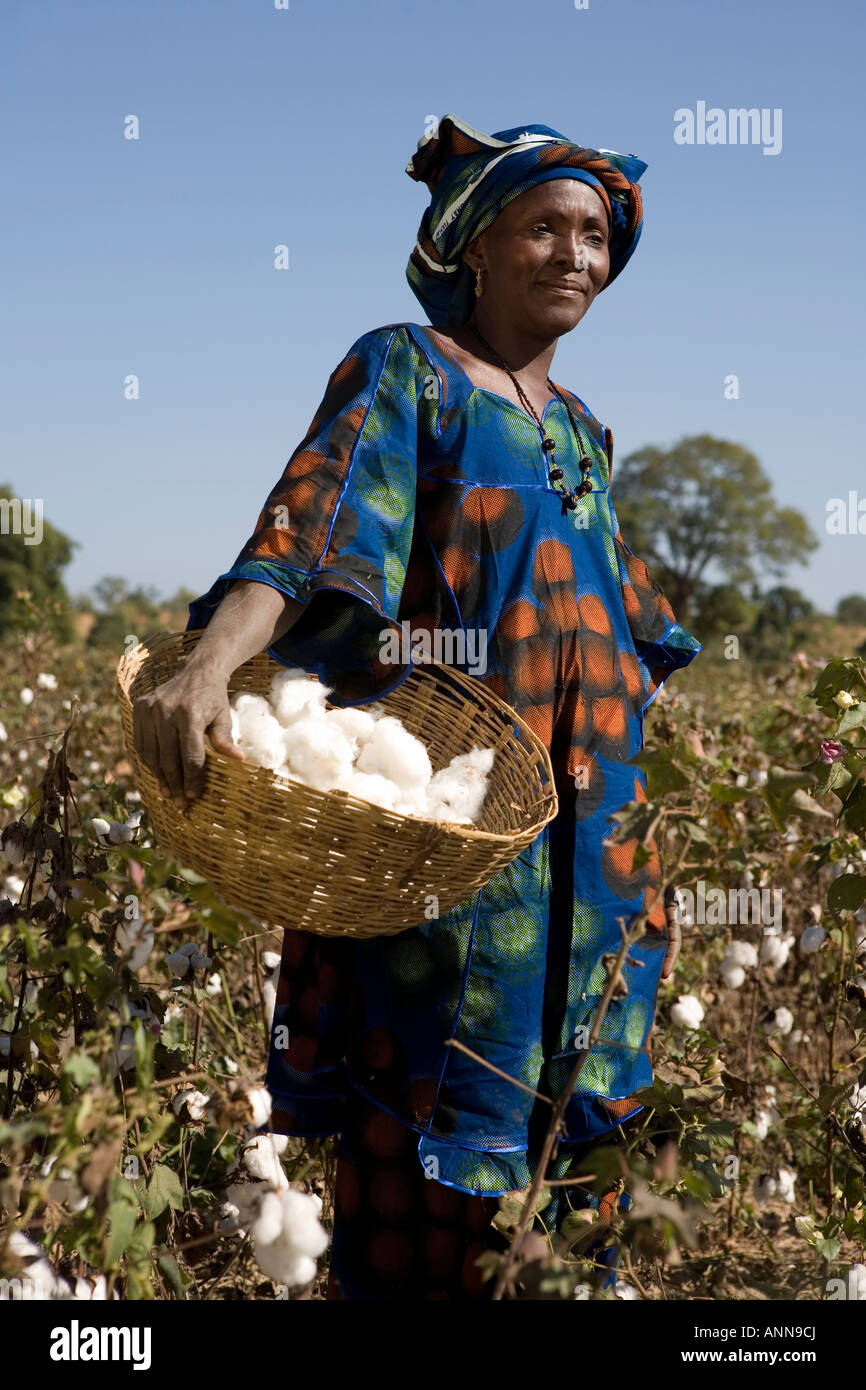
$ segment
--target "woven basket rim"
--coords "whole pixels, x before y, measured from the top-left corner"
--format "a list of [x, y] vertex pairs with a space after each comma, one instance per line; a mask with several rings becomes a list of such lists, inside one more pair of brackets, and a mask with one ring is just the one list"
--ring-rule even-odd
[[[294, 778], [283, 780], [275, 778], [269, 770], [226, 755], [213, 748], [206, 733], [204, 737], [206, 761], [230, 770], [232, 776], [261, 774], [269, 779], [269, 792], [283, 797], [325, 803], [336, 798], [358, 814], [364, 814], [387, 825], [408, 822], [415, 827], [426, 827], [456, 841], [484, 843], [494, 846], [505, 846], [530, 834], [540, 833], [556, 814], [558, 801], [549, 753], [543, 742], [518, 712], [476, 678], [467, 677], [453, 666], [432, 660], [421, 663], [410, 662], [404, 681], [415, 675], [424, 680], [426, 673], [445, 672], [448, 679], [501, 716], [506, 712], [539, 757], [546, 774], [549, 794], [527, 807], [527, 812], [536, 804], [547, 809], [536, 821], [520, 830], [490, 831], [477, 826], [430, 819], [395, 812], [347, 792], [336, 790], [322, 791]], [[116, 666], [116, 689], [121, 706], [131, 715], [133, 702], [128, 691], [149, 658], [167, 649], [182, 647], [188, 637], [193, 647], [205, 628], [180, 630], [156, 629], [142, 637], [138, 643], [120, 656]], [[295, 664], [276, 661], [265, 648], [246, 660], [255, 661], [264, 657], [278, 670]], [[326, 702], [333, 708], [359, 707], [387, 698], [387, 693], [353, 706], [341, 706]], [[230, 688], [233, 676], [248, 662], [241, 662], [226, 678]]]

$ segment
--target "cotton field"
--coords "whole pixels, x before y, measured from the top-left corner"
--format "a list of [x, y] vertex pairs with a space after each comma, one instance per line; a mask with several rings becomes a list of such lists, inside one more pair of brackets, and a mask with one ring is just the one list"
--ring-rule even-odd
[[[279, 989], [280, 937], [222, 903], [208, 883], [160, 853], [125, 758], [110, 667], [54, 650], [46, 640], [3, 671], [0, 766], [0, 1271], [6, 1296], [65, 1301], [127, 1299], [322, 1299], [327, 1281], [335, 1141], [269, 1134], [271, 1098], [264, 1086], [267, 1042]], [[858, 665], [808, 657], [779, 673], [694, 673], [687, 692], [666, 691], [647, 714], [648, 804], [629, 803], [610, 832], [638, 849], [650, 823], [682, 889], [703, 882], [754, 905], [753, 919], [712, 921], [682, 910], [683, 949], [674, 976], [660, 989], [652, 1048], [655, 1078], [616, 1147], [597, 1150], [589, 1169], [600, 1182], [623, 1169], [635, 1203], [598, 1232], [621, 1253], [617, 1291], [603, 1290], [579, 1237], [599, 1216], [575, 1209], [571, 1245], [542, 1244], [536, 1255], [568, 1300], [743, 1299], [866, 1298], [866, 825], [855, 789], [866, 730], [855, 721], [866, 692]], [[481, 747], [434, 774], [425, 746], [379, 705], [328, 711], [327, 688], [296, 671], [280, 670], [265, 697], [242, 693], [232, 701], [232, 735], [249, 764], [326, 791], [344, 791], [400, 814], [472, 824], [483, 809], [494, 754]], [[763, 891], [781, 894], [781, 921], [760, 918]]]

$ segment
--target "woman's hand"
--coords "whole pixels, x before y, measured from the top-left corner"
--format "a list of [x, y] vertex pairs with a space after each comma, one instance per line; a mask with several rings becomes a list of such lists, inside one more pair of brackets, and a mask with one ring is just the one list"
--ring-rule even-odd
[[231, 718], [226, 678], [223, 671], [189, 659], [173, 677], [149, 694], [140, 697], [133, 702], [134, 746], [142, 760], [156, 777], [163, 795], [172, 797], [176, 806], [183, 810], [204, 791], [206, 763], [205, 733], [216, 751], [241, 759], [245, 757], [232, 741]]
[[216, 751], [243, 760], [244, 755], [232, 742], [227, 680], [236, 668], [287, 633], [305, 607], [265, 581], [241, 580], [235, 582], [223, 598], [204, 631], [176, 674], [154, 691], [133, 701], [134, 746], [139, 756], [157, 778], [163, 795], [172, 797], [182, 811], [204, 791], [206, 773], [205, 733]]
[[674, 970], [681, 946], [681, 928], [679, 920], [679, 909], [676, 895], [677, 891], [673, 886], [668, 886], [665, 890], [664, 897], [667, 926], [668, 943], [661, 971], [661, 979], [666, 980], [670, 978]]

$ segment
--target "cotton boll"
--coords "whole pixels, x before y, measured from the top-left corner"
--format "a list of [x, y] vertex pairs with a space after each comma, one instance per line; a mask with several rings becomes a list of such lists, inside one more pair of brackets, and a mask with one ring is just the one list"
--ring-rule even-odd
[[325, 792], [343, 784], [352, 772], [352, 745], [343, 730], [326, 720], [306, 716], [296, 720], [282, 731], [284, 755], [291, 774], [310, 786]]
[[264, 1244], [270, 1245], [277, 1241], [282, 1232], [283, 1220], [282, 1205], [276, 1192], [267, 1192], [261, 1199], [254, 1225], [255, 1238]]
[[287, 668], [273, 675], [269, 689], [270, 704], [277, 720], [285, 729], [301, 718], [324, 718], [327, 696], [332, 693], [332, 688], [325, 686], [316, 678], [301, 668]]
[[741, 987], [745, 980], [745, 970], [740, 966], [726, 964], [723, 960], [720, 970], [724, 985], [730, 989], [737, 989]]
[[133, 842], [139, 829], [142, 816], [140, 812], [136, 812], [123, 822], [112, 821], [109, 828], [109, 839], [111, 843], [116, 844]]
[[777, 1195], [778, 1187], [776, 1179], [770, 1174], [764, 1174], [754, 1180], [753, 1189], [753, 1194], [759, 1205], [764, 1205]]
[[265, 1086], [250, 1087], [244, 1094], [252, 1113], [252, 1123], [258, 1127], [265, 1125], [271, 1116], [272, 1102], [270, 1093]]
[[169, 968], [176, 977], [184, 978], [212, 965], [212, 959], [203, 954], [197, 943], [185, 943], [175, 952], [168, 954], [165, 959]]
[[805, 928], [799, 939], [799, 950], [802, 955], [808, 955], [816, 953], [820, 948], [826, 936], [825, 930], [818, 926]]
[[262, 964], [269, 972], [263, 983], [262, 990], [267, 1019], [267, 1028], [271, 1027], [273, 1020], [280, 974], [281, 958], [277, 952], [264, 952], [262, 958]]
[[364, 709], [354, 708], [337, 709], [329, 711], [326, 716], [328, 723], [342, 729], [353, 748], [353, 757], [356, 757], [359, 751], [372, 735], [380, 714], [370, 713], [368, 707]]
[[765, 936], [762, 942], [759, 957], [760, 964], [770, 966], [777, 969], [782, 967], [786, 962], [794, 943], [794, 937], [792, 933], [788, 933], [783, 936], [775, 935]]
[[495, 754], [492, 749], [473, 748], [470, 752], [453, 758], [448, 766], [433, 776], [428, 789], [428, 802], [431, 818], [473, 823], [479, 818], [487, 791], [487, 775], [492, 768]]
[[264, 697], [246, 692], [234, 696], [231, 705], [233, 711], [232, 726], [233, 740], [251, 764], [274, 770], [284, 761], [283, 730]]
[[848, 1296], [850, 1300], [862, 1301], [866, 1300], [866, 1265], [859, 1263], [852, 1266], [849, 1271], [848, 1282]]
[[778, 1170], [777, 1181], [777, 1198], [791, 1205], [795, 1199], [794, 1186], [796, 1179], [796, 1175], [794, 1171], [786, 1168], [782, 1168]]
[[794, 1017], [790, 1009], [782, 1005], [771, 1013], [762, 1023], [763, 1030], [770, 1036], [780, 1034], [784, 1036], [791, 1032], [793, 1027]]
[[255, 1258], [262, 1272], [277, 1283], [293, 1286], [309, 1283], [316, 1275], [316, 1259], [327, 1247], [329, 1238], [317, 1219], [322, 1206], [309, 1196], [289, 1187], [278, 1194], [265, 1194], [251, 1228]]
[[627, 1301], [639, 1300], [639, 1295], [634, 1286], [622, 1280], [618, 1279], [615, 1287], [615, 1291], [617, 1298]]
[[154, 947], [155, 941], [155, 930], [152, 923], [144, 921], [137, 916], [129, 921], [125, 919], [118, 925], [115, 935], [116, 944], [123, 957], [128, 968], [134, 972], [140, 969], [147, 961]]
[[171, 1104], [174, 1114], [183, 1122], [193, 1122], [201, 1120], [206, 1114], [209, 1099], [206, 1094], [194, 1088], [188, 1088], [180, 1090], [173, 1098]]
[[385, 715], [376, 721], [373, 731], [361, 748], [356, 765], [358, 771], [382, 776], [395, 783], [402, 791], [410, 793], [427, 785], [433, 776], [429, 755], [423, 743], [407, 731], [398, 719]]
[[670, 1013], [671, 1022], [676, 1026], [691, 1029], [698, 1029], [704, 1017], [705, 1011], [700, 1001], [692, 994], [680, 995], [677, 1001], [671, 1008]]
[[855, 1085], [849, 1098], [850, 1104], [855, 1111], [866, 1112], [866, 1085]]
[[400, 788], [393, 782], [381, 775], [351, 771], [339, 782], [338, 787], [352, 795], [388, 810], [395, 810], [402, 794]]
[[85, 1277], [80, 1276], [76, 1278], [74, 1287], [73, 1296], [74, 1300], [103, 1301], [108, 1299], [107, 1283], [104, 1273], [95, 1276]]
[[100, 843], [104, 845], [109, 843], [110, 830], [111, 828], [110, 823], [102, 817], [93, 817], [91, 820], [91, 825], [96, 836]]
[[770, 1110], [762, 1108], [757, 1111], [754, 1122], [757, 1140], [762, 1141], [766, 1138], [773, 1121], [773, 1116]]
[[280, 1149], [273, 1141], [279, 1136], [261, 1134], [256, 1136], [245, 1145], [240, 1156], [241, 1165], [253, 1178], [266, 1183], [274, 1191], [288, 1187], [288, 1181], [280, 1160]]
[[739, 940], [733, 940], [727, 944], [724, 959], [732, 965], [747, 969], [756, 966], [758, 962], [757, 950], [754, 944]]

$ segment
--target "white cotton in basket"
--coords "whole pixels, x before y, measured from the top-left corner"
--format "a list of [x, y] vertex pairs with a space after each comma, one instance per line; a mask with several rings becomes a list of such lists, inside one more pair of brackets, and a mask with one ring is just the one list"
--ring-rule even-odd
[[232, 708], [232, 738], [250, 762], [275, 771], [285, 760], [284, 741], [284, 731], [265, 698], [259, 695], [244, 692], [236, 696]]
[[329, 688], [300, 668], [287, 668], [275, 674], [269, 688], [270, 700], [244, 692], [231, 698], [233, 738], [252, 764], [266, 767], [282, 778], [294, 779], [322, 791], [340, 790], [396, 813], [469, 825], [479, 818], [487, 789], [487, 776], [494, 762], [494, 750], [477, 748], [455, 757], [448, 766], [434, 775], [427, 748], [378, 702], [361, 708], [326, 709]]
[[493, 749], [476, 749], [466, 754], [457, 755], [448, 766], [433, 776], [428, 787], [428, 808], [433, 818], [454, 820], [463, 823], [471, 823], [477, 820], [482, 808], [487, 788], [487, 775], [492, 767], [494, 759]]
[[285, 727], [304, 717], [323, 718], [326, 712], [325, 700], [332, 690], [301, 669], [287, 668], [276, 673], [271, 680], [269, 692], [272, 709], [281, 725]]
[[386, 715], [377, 721], [372, 732], [361, 748], [357, 761], [357, 771], [380, 775], [397, 784], [403, 792], [410, 793], [427, 785], [433, 776], [432, 767], [426, 748], [395, 717]]
[[289, 773], [310, 785], [324, 791], [332, 788], [342, 779], [348, 777], [352, 767], [353, 748], [346, 734], [326, 717], [308, 715], [294, 721], [283, 731], [286, 765]]

